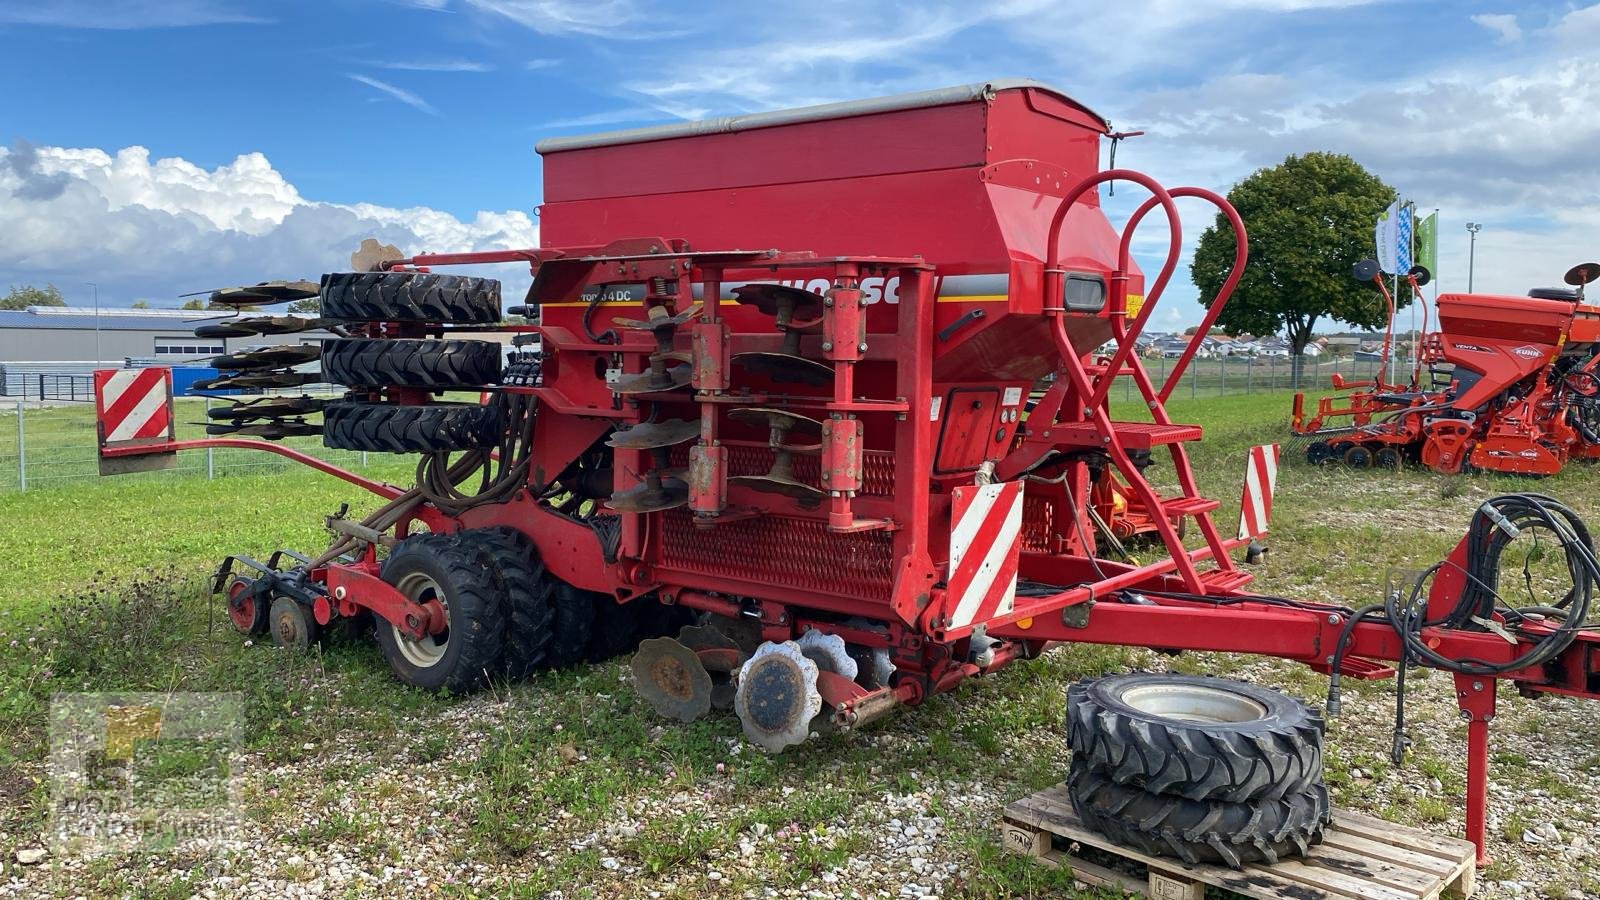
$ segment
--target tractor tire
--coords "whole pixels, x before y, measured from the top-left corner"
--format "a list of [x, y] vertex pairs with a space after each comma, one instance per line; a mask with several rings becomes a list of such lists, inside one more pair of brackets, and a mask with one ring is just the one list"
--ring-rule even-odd
[[1236, 681], [1212, 677], [1141, 673], [1082, 681], [1068, 688], [1067, 741], [1078, 757], [1116, 783], [1187, 799], [1238, 802], [1281, 798], [1321, 783], [1324, 722], [1318, 712], [1279, 692]]
[[439, 389], [474, 387], [498, 382], [502, 372], [501, 345], [493, 342], [468, 340], [338, 339], [324, 342], [322, 360], [324, 378], [329, 382], [356, 387], [396, 386]]
[[373, 402], [337, 401], [328, 404], [324, 411], [323, 441], [326, 448], [397, 453], [426, 453], [490, 448], [499, 445], [505, 429], [504, 412], [499, 405], [456, 404], [444, 403], [419, 406], [405, 406]]
[[586, 651], [586, 660], [591, 663], [601, 663], [636, 649], [641, 639], [640, 628], [640, 611], [644, 600], [638, 599], [621, 604], [608, 595], [589, 592], [589, 596], [594, 606], [594, 614], [590, 638]]
[[1305, 855], [1309, 847], [1320, 842], [1331, 817], [1329, 792], [1320, 783], [1282, 798], [1244, 803], [1187, 800], [1116, 783], [1075, 755], [1067, 780], [1070, 803], [1084, 825], [1125, 846], [1150, 855], [1176, 857], [1188, 864], [1217, 863], [1237, 869], [1252, 861], [1273, 864], [1286, 857]]
[[587, 659], [589, 643], [595, 626], [595, 606], [590, 593], [558, 581], [552, 594], [554, 618], [551, 630], [551, 639], [546, 656], [546, 665], [550, 668], [566, 668]]
[[406, 684], [426, 690], [442, 690], [459, 695], [477, 689], [499, 668], [505, 637], [505, 598], [493, 572], [484, 563], [474, 544], [451, 535], [422, 534], [405, 539], [396, 546], [382, 565], [381, 578], [414, 602], [437, 600], [446, 608], [447, 625], [444, 631], [415, 641], [386, 620], [378, 622], [375, 630], [378, 642], [396, 677]]
[[556, 583], [548, 574], [535, 549], [525, 536], [512, 527], [464, 530], [459, 536], [476, 547], [505, 597], [505, 638], [500, 674], [510, 680], [520, 680], [545, 667], [555, 614], [553, 599]]
[[1373, 464], [1375, 468], [1393, 471], [1398, 471], [1404, 468], [1404, 455], [1399, 449], [1391, 446], [1383, 446], [1376, 450], [1373, 456]]
[[501, 317], [501, 285], [497, 280], [477, 277], [408, 272], [328, 273], [322, 276], [320, 290], [321, 316], [352, 321], [372, 321], [489, 324], [499, 322]]

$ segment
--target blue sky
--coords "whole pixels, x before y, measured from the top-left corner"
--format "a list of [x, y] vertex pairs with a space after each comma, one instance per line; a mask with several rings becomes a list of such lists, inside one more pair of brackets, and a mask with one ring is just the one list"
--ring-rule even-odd
[[[107, 303], [146, 297], [165, 303], [181, 289], [336, 269], [361, 230], [387, 235], [409, 249], [460, 249], [534, 241], [541, 179], [533, 145], [540, 137], [847, 99], [1003, 77], [1033, 77], [1059, 86], [1125, 127], [1151, 133], [1124, 146], [1118, 160], [1167, 182], [1226, 187], [1291, 152], [1320, 149], [1348, 151], [1423, 207], [1442, 207], [1444, 287], [1464, 287], [1465, 221], [1480, 220], [1478, 285], [1518, 293], [1599, 252], [1600, 167], [1593, 162], [1600, 130], [1600, 6], [1571, 3], [1344, 0], [1150, 0], [1118, 3], [1011, 0], [978, 8], [956, 2], [824, 2], [765, 11], [751, 3], [653, 4], [637, 0], [325, 0], [321, 2], [0, 0], [0, 232], [0, 283], [98, 280]], [[1166, 325], [1196, 318], [1191, 289], [1173, 297]]]

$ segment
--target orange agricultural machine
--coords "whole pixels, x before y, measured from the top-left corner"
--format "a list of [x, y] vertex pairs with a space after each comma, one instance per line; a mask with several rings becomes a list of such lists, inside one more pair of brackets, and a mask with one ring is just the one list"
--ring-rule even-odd
[[[541, 248], [407, 256], [372, 244], [320, 283], [271, 282], [217, 293], [216, 301], [255, 304], [318, 296], [323, 325], [343, 332], [320, 348], [321, 375], [299, 372], [302, 350], [254, 351], [222, 358], [214, 388], [282, 389], [321, 379], [350, 388], [340, 400], [263, 396], [214, 411], [210, 438], [176, 441], [163, 370], [103, 371], [97, 378], [104, 471], [151, 468], [195, 447], [248, 446], [288, 456], [377, 494], [383, 505], [358, 522], [336, 513], [326, 550], [225, 559], [216, 584], [237, 629], [301, 647], [336, 620], [368, 620], [397, 678], [416, 687], [454, 691], [631, 650], [636, 687], [661, 715], [686, 722], [731, 707], [751, 740], [772, 752], [802, 741], [824, 724], [850, 729], [1036, 654], [1053, 641], [1272, 654], [1317, 668], [1338, 677], [1383, 677], [1420, 663], [1454, 673], [1470, 726], [1468, 832], [1482, 847], [1488, 731], [1500, 678], [1526, 691], [1600, 696], [1600, 634], [1583, 627], [1599, 568], [1581, 522], [1553, 499], [1517, 495], [1485, 503], [1452, 558], [1378, 603], [1321, 603], [1253, 593], [1240, 559], [1265, 530], [1277, 448], [1255, 448], [1248, 461], [1238, 532], [1217, 525], [1218, 500], [1202, 496], [1186, 450], [1203, 428], [1173, 421], [1164, 407], [1248, 261], [1243, 224], [1221, 195], [1098, 165], [1111, 126], [1082, 103], [1036, 82], [992, 82], [915, 94], [545, 142]], [[1238, 863], [1305, 848], [1327, 821], [1319, 717], [1274, 693], [1214, 679], [1145, 675], [1075, 694], [1071, 745], [1118, 789], [1151, 793], [1166, 811], [1195, 825], [1169, 840], [1179, 855]], [[1134, 350], [1180, 260], [1182, 197], [1206, 200], [1239, 238], [1230, 277], [1165, 382], [1155, 382]], [[1503, 546], [1521, 531], [1547, 531], [1573, 587], [1534, 613], [1493, 593]], [[382, 484], [265, 439], [320, 430], [327, 447], [414, 454], [415, 483]], [[533, 284], [516, 311], [532, 324], [503, 324], [499, 283], [439, 268], [526, 262]], [[1156, 210], [1167, 220], [1167, 252], [1149, 281], [1130, 259], [1135, 231]], [[1151, 194], [1119, 230], [1101, 210], [1098, 188], [1114, 180]], [[1157, 545], [1138, 562], [1113, 553], [1092, 509]], [[204, 327], [254, 335], [307, 327], [306, 321], [248, 314]], [[1132, 379], [1141, 414], [1115, 418], [1108, 395], [1118, 379]], [[1157, 493], [1144, 473], [1152, 457], [1172, 465], [1177, 493]], [[482, 331], [511, 336], [510, 359]], [[1243, 822], [1224, 836], [1201, 824]]]
[[[1600, 458], [1600, 309], [1583, 303], [1583, 286], [1600, 277], [1600, 263], [1576, 266], [1565, 275], [1570, 289], [1542, 288], [1525, 297], [1445, 293], [1437, 299], [1438, 332], [1423, 336], [1410, 385], [1385, 384], [1382, 370], [1373, 382], [1345, 382], [1336, 373], [1333, 387], [1347, 393], [1319, 398], [1315, 413], [1307, 418], [1303, 394], [1295, 395], [1292, 424], [1295, 434], [1311, 439], [1305, 450], [1309, 463], [1393, 469], [1412, 461], [1446, 474], [1478, 470], [1542, 476], [1557, 473], [1568, 460]], [[1357, 278], [1374, 280], [1388, 296], [1374, 262], [1358, 266]]]

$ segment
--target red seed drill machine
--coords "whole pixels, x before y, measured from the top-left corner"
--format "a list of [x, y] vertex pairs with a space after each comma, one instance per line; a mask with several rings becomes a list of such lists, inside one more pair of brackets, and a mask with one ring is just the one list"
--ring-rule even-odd
[[[1250, 453], [1240, 530], [1226, 533], [1212, 518], [1218, 502], [1200, 495], [1185, 448], [1203, 429], [1171, 420], [1164, 405], [1198, 348], [1198, 335], [1158, 385], [1134, 349], [1177, 266], [1182, 235], [1174, 198], [1206, 200], [1240, 239], [1230, 278], [1196, 334], [1206, 335], [1247, 260], [1242, 222], [1223, 197], [1202, 188], [1167, 189], [1139, 172], [1098, 167], [1108, 121], [1063, 93], [1032, 81], [1000, 81], [916, 94], [543, 142], [542, 248], [404, 257], [369, 243], [348, 273], [220, 291], [216, 299], [256, 304], [320, 295], [322, 321], [251, 315], [203, 326], [211, 333], [255, 334], [326, 325], [346, 334], [320, 348], [321, 375], [286, 368], [308, 359], [282, 349], [224, 356], [214, 387], [283, 388], [318, 379], [350, 386], [342, 400], [266, 396], [215, 411], [208, 439], [176, 441], [164, 370], [106, 371], [96, 376], [105, 472], [164, 466], [178, 450], [245, 445], [285, 455], [375, 493], [387, 502], [362, 522], [331, 516], [332, 546], [315, 556], [282, 550], [265, 562], [230, 556], [217, 579], [238, 629], [299, 645], [336, 620], [367, 614], [396, 676], [412, 685], [466, 692], [489, 679], [629, 651], [639, 690], [661, 714], [686, 721], [731, 705], [751, 740], [774, 752], [807, 738], [818, 716], [849, 729], [1040, 652], [1053, 641], [1271, 654], [1338, 676], [1375, 678], [1421, 664], [1453, 672], [1469, 728], [1467, 833], [1483, 846], [1488, 727], [1501, 678], [1525, 692], [1600, 696], [1600, 633], [1582, 628], [1598, 571], [1583, 523], [1553, 499], [1519, 494], [1484, 503], [1455, 552], [1414, 584], [1358, 608], [1254, 594], [1236, 558], [1265, 530], [1277, 448]], [[1509, 608], [1494, 591], [1501, 549], [1531, 528], [1553, 533], [1571, 572], [1571, 591], [1539, 611]], [[1109, 558], [1087, 511], [1098, 479], [1114, 476], [1143, 511], [1161, 549], [1141, 563]], [[379, 483], [264, 439], [318, 430], [329, 447], [417, 454], [417, 482], [409, 487]], [[526, 324], [503, 325], [498, 282], [437, 269], [509, 261], [531, 265]], [[1157, 209], [1171, 225], [1167, 256], [1149, 282], [1129, 260], [1133, 233]], [[1119, 231], [1102, 213], [1098, 188], [1114, 180], [1151, 194]], [[1131, 379], [1147, 414], [1113, 417], [1108, 394], [1117, 378]], [[1163, 496], [1144, 475], [1151, 453], [1169, 457], [1180, 490]], [[494, 329], [516, 333], [519, 349], [506, 363], [497, 345], [461, 336]], [[482, 403], [440, 399], [461, 388], [484, 394]]]
[[[1587, 263], [1565, 273], [1569, 288], [1536, 288], [1526, 297], [1446, 293], [1437, 299], [1438, 330], [1421, 338], [1410, 385], [1385, 384], [1382, 368], [1373, 382], [1346, 382], [1335, 374], [1333, 387], [1350, 393], [1319, 398], [1314, 416], [1306, 417], [1303, 393], [1295, 396], [1291, 429], [1309, 440], [1305, 458], [1314, 464], [1340, 463], [1353, 468], [1395, 469], [1407, 462], [1418, 462], [1446, 475], [1477, 470], [1539, 476], [1557, 474], [1567, 461], [1600, 459], [1600, 309], [1583, 303], [1584, 286], [1600, 277], [1600, 263]], [[1374, 260], [1357, 265], [1356, 278], [1374, 281], [1387, 299], [1389, 294]], [[1411, 275], [1412, 290], [1420, 296], [1415, 274]]]

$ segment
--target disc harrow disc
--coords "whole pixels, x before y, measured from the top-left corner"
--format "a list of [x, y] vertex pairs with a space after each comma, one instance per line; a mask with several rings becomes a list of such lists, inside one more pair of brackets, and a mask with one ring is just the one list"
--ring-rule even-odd
[[692, 380], [693, 370], [691, 366], [680, 365], [670, 367], [660, 376], [648, 371], [621, 377], [612, 387], [613, 392], [624, 395], [650, 393], [675, 390], [687, 386]]
[[705, 716], [712, 707], [713, 686], [711, 677], [693, 650], [678, 641], [666, 637], [648, 639], [641, 642], [630, 663], [637, 691], [661, 716], [688, 723]]
[[201, 391], [209, 391], [237, 389], [298, 387], [322, 381], [322, 374], [315, 372], [307, 373], [288, 370], [265, 371], [231, 375], [194, 382], [193, 389]]
[[240, 422], [258, 419], [274, 419], [308, 415], [321, 411], [327, 400], [308, 396], [295, 397], [269, 397], [246, 401], [239, 401], [230, 406], [214, 408], [207, 411], [207, 418]]
[[209, 303], [236, 307], [274, 304], [312, 298], [319, 295], [319, 286], [316, 282], [279, 280], [263, 282], [251, 285], [218, 289], [210, 294]]
[[736, 354], [730, 360], [748, 372], [762, 375], [777, 383], [819, 386], [831, 384], [834, 376], [833, 369], [826, 364], [798, 356], [783, 353], [763, 351], [753, 351]]
[[820, 439], [823, 429], [820, 421], [782, 409], [753, 407], [732, 409], [728, 415], [736, 421], [751, 425], [778, 429]]
[[783, 495], [808, 503], [818, 503], [827, 496], [824, 491], [796, 479], [770, 473], [763, 475], [750, 475], [732, 476], [727, 479], [730, 484], [738, 484], [758, 491]]
[[260, 333], [240, 321], [202, 325], [192, 329], [195, 336], [203, 338], [227, 338], [253, 336]]
[[320, 435], [324, 429], [320, 423], [309, 423], [299, 419], [289, 420], [271, 420], [257, 423], [217, 422], [207, 423], [205, 427], [206, 433], [213, 436], [240, 436], [257, 437], [269, 440], [279, 440], [290, 437]]
[[[776, 283], [753, 283], [734, 288], [733, 293], [740, 304], [754, 305], [765, 314], [779, 318], [778, 326], [783, 329], [793, 318], [814, 319], [823, 315], [823, 297], [806, 290]], [[787, 306], [787, 316], [783, 315]]]
[[618, 449], [641, 450], [668, 447], [693, 440], [700, 435], [700, 425], [697, 421], [674, 419], [657, 422], [643, 423], [612, 434], [607, 441], [607, 445]]
[[379, 271], [385, 263], [394, 262], [405, 258], [405, 254], [394, 245], [384, 245], [374, 238], [365, 238], [361, 243], [358, 249], [350, 256], [351, 270], [357, 272]]
[[811, 722], [822, 710], [823, 702], [817, 687], [817, 665], [805, 656], [794, 641], [764, 643], [741, 669], [735, 697], [735, 710], [749, 739], [767, 751], [775, 753], [805, 740], [809, 735]]
[[654, 331], [663, 329], [671, 331], [699, 316], [702, 310], [702, 306], [696, 305], [677, 315], [664, 315], [653, 317], [643, 320], [620, 317], [613, 319], [614, 324], [625, 329]]
[[617, 512], [632, 513], [645, 513], [666, 510], [686, 505], [688, 501], [688, 487], [686, 483], [672, 479], [662, 479], [659, 486], [646, 482], [613, 495], [606, 503], [607, 507]]
[[212, 359], [212, 366], [221, 371], [237, 371], [298, 365], [320, 359], [321, 345], [285, 345], [218, 356]]

